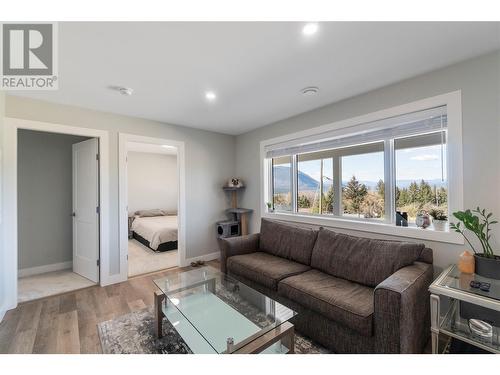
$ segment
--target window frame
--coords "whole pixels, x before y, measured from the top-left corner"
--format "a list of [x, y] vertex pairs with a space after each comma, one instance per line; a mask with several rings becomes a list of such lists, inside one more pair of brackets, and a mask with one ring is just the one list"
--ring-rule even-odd
[[[385, 206], [385, 221], [373, 221], [362, 218], [348, 218], [335, 215], [340, 206], [338, 194], [335, 202], [334, 215], [324, 215], [301, 213], [297, 211], [297, 155], [292, 155], [292, 212], [268, 212], [266, 206], [270, 192], [272, 195], [272, 181], [269, 181], [269, 164], [270, 159], [266, 159], [265, 152], [266, 147], [274, 144], [293, 143], [299, 140], [312, 139], [327, 131], [337, 131], [341, 134], [345, 134], [350, 127], [362, 124], [385, 119], [440, 106], [446, 106], [447, 118], [447, 136], [446, 161], [448, 188], [448, 209], [449, 213], [463, 209], [463, 184], [461, 90], [448, 93], [405, 104], [345, 120], [266, 140], [260, 141], [261, 189], [261, 216], [275, 219], [319, 225], [330, 227], [354, 230], [405, 237], [424, 239], [457, 244], [463, 244], [464, 240], [457, 232], [441, 232], [430, 229], [423, 230], [415, 227], [400, 227], [393, 225], [395, 221], [395, 156], [394, 139], [381, 140], [384, 144], [384, 158]], [[333, 159], [334, 168], [341, 176], [341, 156]]]

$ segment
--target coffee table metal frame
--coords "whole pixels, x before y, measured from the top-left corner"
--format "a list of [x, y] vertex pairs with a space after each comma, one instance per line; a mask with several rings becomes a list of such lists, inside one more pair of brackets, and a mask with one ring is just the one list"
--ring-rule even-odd
[[[295, 338], [294, 325], [287, 321], [273, 328], [263, 334], [257, 334], [249, 337], [236, 346], [230, 337], [227, 340], [227, 348], [224, 354], [255, 354], [260, 353], [275, 343], [280, 342], [288, 349], [286, 354], [294, 354], [294, 344]], [[154, 292], [155, 332], [157, 337], [160, 338], [163, 336], [163, 318], [166, 318], [162, 305], [169, 302], [165, 294], [158, 290]], [[191, 284], [189, 288], [194, 288], [198, 286], [204, 286], [212, 292], [215, 292], [215, 279], [204, 280]], [[187, 288], [181, 288], [168, 291], [173, 294], [184, 290]]]

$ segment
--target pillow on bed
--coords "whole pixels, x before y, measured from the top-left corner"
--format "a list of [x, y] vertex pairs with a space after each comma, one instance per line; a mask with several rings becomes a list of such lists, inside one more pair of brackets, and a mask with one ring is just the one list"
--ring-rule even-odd
[[162, 211], [165, 216], [177, 216], [177, 211], [163, 210]]
[[152, 209], [148, 210], [142, 210], [136, 211], [136, 215], [137, 215], [140, 217], [150, 217], [161, 216], [165, 216], [164, 212], [162, 210], [158, 209]]

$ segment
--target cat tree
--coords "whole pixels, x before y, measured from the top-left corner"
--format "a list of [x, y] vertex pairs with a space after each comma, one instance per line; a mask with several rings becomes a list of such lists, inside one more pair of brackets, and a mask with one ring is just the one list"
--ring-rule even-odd
[[238, 208], [237, 192], [242, 190], [246, 187], [242, 186], [238, 187], [224, 186], [223, 190], [231, 193], [231, 208], [227, 209], [226, 212], [233, 217], [235, 221], [239, 221], [241, 226], [241, 235], [248, 235], [248, 216], [254, 210], [243, 208]]

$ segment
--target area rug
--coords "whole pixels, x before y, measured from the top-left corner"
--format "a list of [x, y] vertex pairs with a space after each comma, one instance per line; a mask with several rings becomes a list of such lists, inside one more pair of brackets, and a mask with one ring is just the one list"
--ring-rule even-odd
[[[154, 330], [154, 323], [153, 306], [149, 308], [129, 313], [112, 320], [102, 322], [98, 324], [98, 331], [102, 348], [102, 352], [106, 354], [188, 354], [192, 352], [170, 323], [164, 318], [164, 337], [157, 339]], [[299, 354], [315, 354], [330, 353], [325, 348], [313, 342], [309, 339], [297, 333], [295, 335], [295, 352]]]

